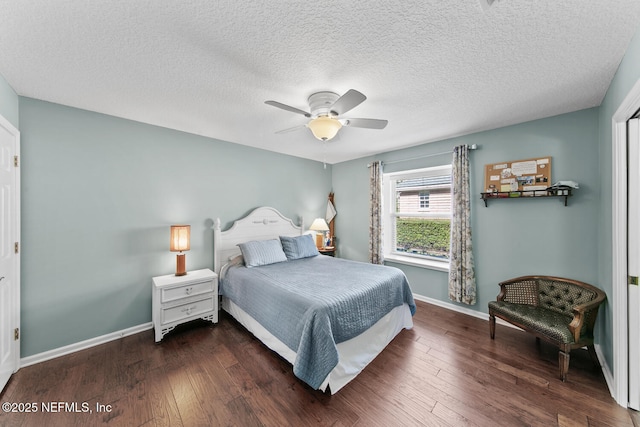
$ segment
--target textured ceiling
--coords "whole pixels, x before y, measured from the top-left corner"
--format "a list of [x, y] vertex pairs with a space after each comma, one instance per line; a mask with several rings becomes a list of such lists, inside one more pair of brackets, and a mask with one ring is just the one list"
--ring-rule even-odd
[[[297, 156], [331, 163], [600, 105], [640, 19], [639, 0], [497, 0], [488, 9], [478, 0], [367, 0], [280, 1], [196, 0], [169, 1], [147, 0], [99, 1], [75, 0], [0, 0], [0, 72], [19, 95], [30, 97]], [[307, 97], [314, 92], [329, 90], [342, 94], [352, 87], [369, 98], [344, 116], [390, 120], [385, 130], [343, 128], [335, 139], [324, 144], [313, 138], [308, 129], [280, 134], [274, 132], [307, 122], [303, 116], [265, 105], [264, 100], [274, 100], [308, 111]]]

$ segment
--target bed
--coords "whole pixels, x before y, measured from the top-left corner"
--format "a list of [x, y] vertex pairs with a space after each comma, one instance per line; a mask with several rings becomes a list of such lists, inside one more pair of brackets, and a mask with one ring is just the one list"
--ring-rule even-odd
[[222, 231], [219, 219], [214, 222], [214, 269], [219, 274], [222, 308], [267, 346], [293, 365], [294, 374], [311, 387], [334, 394], [360, 373], [389, 343], [401, 330], [413, 328], [412, 316], [415, 312], [415, 304], [405, 275], [396, 268], [346, 260], [318, 254], [311, 236], [304, 233], [302, 228], [273, 208], [260, 207], [238, 220], [226, 231]]

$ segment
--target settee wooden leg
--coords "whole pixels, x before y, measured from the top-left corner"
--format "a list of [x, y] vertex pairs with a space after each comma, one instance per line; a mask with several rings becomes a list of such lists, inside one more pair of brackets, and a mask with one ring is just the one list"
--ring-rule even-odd
[[569, 368], [570, 354], [570, 350], [565, 351], [561, 350], [559, 352], [559, 360], [560, 378], [563, 382], [567, 380], [566, 379], [567, 372]]
[[491, 339], [494, 339], [495, 337], [495, 330], [496, 320], [494, 315], [490, 315], [489, 321], [490, 331], [490, 335]]

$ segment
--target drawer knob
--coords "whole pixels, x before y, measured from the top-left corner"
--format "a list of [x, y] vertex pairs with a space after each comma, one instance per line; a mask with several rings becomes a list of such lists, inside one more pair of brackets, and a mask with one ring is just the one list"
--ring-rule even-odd
[[192, 311], [193, 310], [197, 307], [193, 306], [191, 307], [185, 308], [181, 311], [184, 312], [188, 315], [190, 315]]
[[189, 288], [185, 288], [185, 291], [187, 295], [191, 294], [191, 293], [193, 289], [192, 287], [187, 287]]

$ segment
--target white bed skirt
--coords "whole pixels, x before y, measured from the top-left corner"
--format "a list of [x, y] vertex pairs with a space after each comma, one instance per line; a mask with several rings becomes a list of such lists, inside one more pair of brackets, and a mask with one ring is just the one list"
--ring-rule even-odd
[[[339, 362], [323, 382], [319, 389], [325, 391], [328, 385], [332, 394], [334, 394], [360, 373], [393, 339], [402, 329], [411, 329], [413, 324], [409, 306], [406, 304], [396, 307], [365, 332], [347, 341], [337, 344]], [[226, 311], [269, 348], [277, 353], [293, 365], [296, 358], [296, 352], [289, 348], [244, 311], [227, 298], [222, 297], [222, 308]]]

